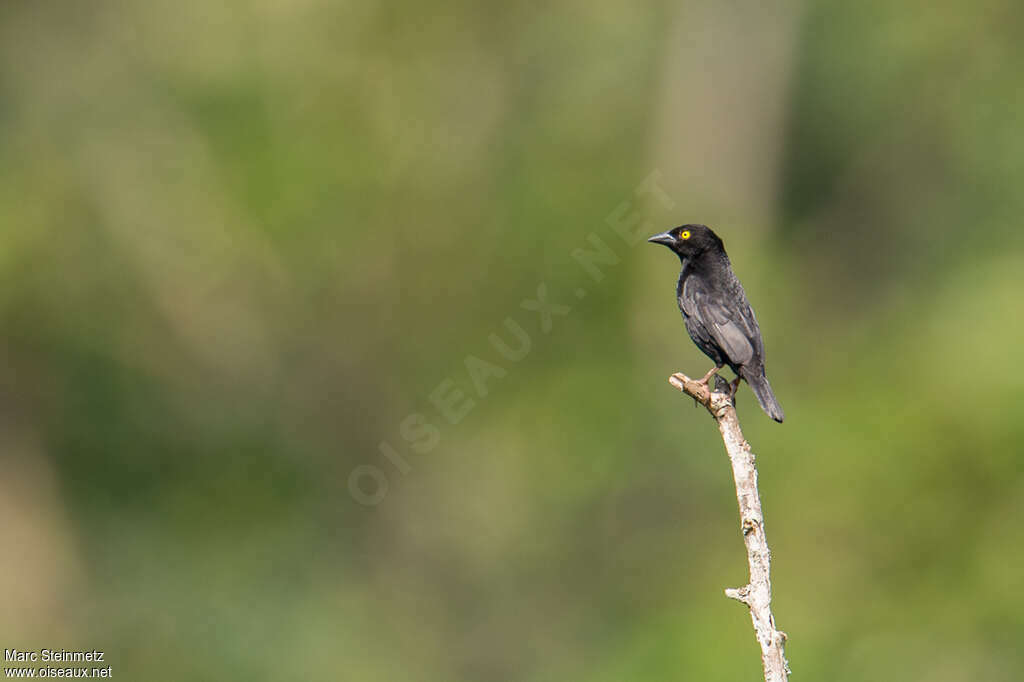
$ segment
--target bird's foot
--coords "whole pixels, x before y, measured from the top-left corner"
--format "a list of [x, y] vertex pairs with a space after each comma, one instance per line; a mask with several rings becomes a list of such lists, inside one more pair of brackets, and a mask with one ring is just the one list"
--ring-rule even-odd
[[718, 371], [722, 368], [722, 365], [716, 365], [701, 379], [696, 382], [696, 383], [707, 387], [710, 380], [712, 376], [716, 375]]
[[715, 375], [713, 386], [707, 386], [708, 394], [707, 392], [708, 399], [707, 406], [714, 411], [731, 404], [732, 403], [729, 391], [730, 383], [720, 375]]

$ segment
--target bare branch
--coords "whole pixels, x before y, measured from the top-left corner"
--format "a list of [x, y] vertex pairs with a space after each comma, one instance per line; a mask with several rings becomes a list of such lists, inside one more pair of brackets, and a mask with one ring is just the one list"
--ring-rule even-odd
[[[741, 518], [741, 529], [747, 552], [750, 576], [749, 584], [740, 588], [725, 590], [726, 596], [746, 604], [749, 608], [756, 636], [761, 649], [763, 669], [766, 682], [787, 682], [790, 671], [783, 651], [787, 636], [776, 628], [771, 610], [770, 553], [766, 538], [757, 481], [755, 458], [750, 446], [743, 437], [734, 405], [728, 394], [719, 390], [711, 391], [708, 387], [678, 372], [669, 378], [671, 384], [706, 407], [716, 421], [731, 462]], [[721, 379], [716, 376], [716, 387]]]

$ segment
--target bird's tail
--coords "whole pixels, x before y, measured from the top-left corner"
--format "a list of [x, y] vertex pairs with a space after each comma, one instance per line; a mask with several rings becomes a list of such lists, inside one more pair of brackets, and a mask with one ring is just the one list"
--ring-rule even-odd
[[776, 398], [768, 381], [763, 371], [764, 370], [751, 372], [745, 371], [741, 374], [752, 390], [763, 410], [769, 417], [777, 422], [782, 423], [784, 419], [784, 413]]

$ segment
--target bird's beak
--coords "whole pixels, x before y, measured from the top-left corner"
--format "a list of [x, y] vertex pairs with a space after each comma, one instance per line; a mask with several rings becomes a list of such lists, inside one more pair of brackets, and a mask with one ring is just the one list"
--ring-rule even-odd
[[668, 232], [664, 232], [651, 237], [646, 241], [650, 242], [670, 246], [676, 242], [676, 239]]

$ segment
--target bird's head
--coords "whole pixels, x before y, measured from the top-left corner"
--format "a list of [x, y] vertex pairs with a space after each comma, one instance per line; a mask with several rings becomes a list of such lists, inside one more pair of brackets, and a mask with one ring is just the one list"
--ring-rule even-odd
[[693, 258], [707, 251], [718, 252], [724, 252], [724, 246], [722, 240], [707, 226], [699, 224], [690, 224], [677, 227], [649, 238], [649, 242], [665, 245], [678, 255], [682, 259]]

